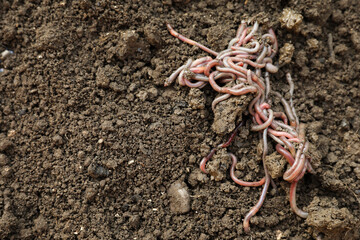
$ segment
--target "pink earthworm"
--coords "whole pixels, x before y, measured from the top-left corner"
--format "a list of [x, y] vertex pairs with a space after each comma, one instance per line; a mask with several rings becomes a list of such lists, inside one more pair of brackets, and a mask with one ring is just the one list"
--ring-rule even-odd
[[295, 181], [291, 183], [290, 190], [290, 195], [289, 199], [290, 201], [290, 205], [293, 211], [299, 216], [303, 218], [307, 218], [308, 217], [308, 213], [303, 211], [297, 207], [296, 200], [296, 189], [298, 181]]
[[251, 42], [250, 45], [254, 46], [253, 48], [241, 47], [234, 46], [230, 48], [235, 52], [236, 51], [241, 51], [247, 53], [257, 53], [259, 51], [260, 47], [260, 46], [259, 42]]
[[240, 39], [241, 35], [245, 29], [246, 28], [246, 24], [245, 21], [241, 21], [241, 23], [237, 31], [236, 36], [235, 38], [238, 39]]
[[[212, 108], [213, 112], [215, 110], [215, 106], [222, 101], [223, 101], [231, 97], [231, 94], [224, 94], [214, 99], [212, 103]], [[245, 84], [241, 83], [231, 88], [235, 89], [239, 89], [245, 86], [243, 85]]]
[[290, 141], [296, 142], [300, 140], [296, 137], [295, 137], [289, 133], [281, 131], [278, 131], [273, 129], [269, 129], [269, 132], [275, 136], [279, 137], [283, 136], [288, 138], [289, 142]]
[[231, 94], [232, 95], [237, 95], [235, 96], [246, 94], [246, 93], [257, 92], [257, 91], [256, 87], [252, 86], [245, 87], [240, 89], [235, 89], [227, 87], [222, 87], [218, 86], [214, 79], [214, 75], [218, 73], [218, 71], [215, 71], [211, 73], [209, 77], [209, 82], [213, 89], [218, 92]]
[[262, 185], [265, 183], [265, 177], [260, 180], [261, 181], [253, 182], [249, 182], [243, 181], [239, 179], [235, 176], [235, 168], [237, 163], [237, 159], [235, 155], [231, 153], [229, 153], [229, 157], [230, 156], [232, 160], [232, 164], [230, 168], [230, 176], [235, 183], [242, 186], [249, 187], [261, 186]]
[[275, 56], [278, 50], [278, 42], [274, 31], [272, 30], [274, 29], [269, 29], [270, 36], [271, 35], [272, 35], [274, 40], [273, 45], [274, 49], [272, 54], [269, 56], [272, 58]]
[[267, 154], [267, 148], [268, 150], [267, 141], [267, 132], [268, 128], [266, 128], [263, 132], [263, 141], [264, 145], [263, 150], [263, 165], [265, 172], [265, 183], [260, 197], [258, 202], [257, 203], [247, 214], [244, 219], [243, 224], [244, 230], [247, 234], [250, 230], [250, 221], [251, 217], [255, 215], [259, 210], [263, 204], [265, 200], [268, 188], [271, 181], [271, 178], [266, 166], [265, 162], [265, 158]]
[[242, 44], [246, 44], [254, 35], [257, 31], [259, 27], [259, 25], [257, 21], [256, 21], [252, 28], [251, 32], [245, 37], [243, 42], [242, 43]]
[[215, 59], [211, 61], [206, 65], [206, 67], [204, 71], [204, 75], [209, 76], [210, 74], [211, 68], [217, 66], [221, 65], [221, 62], [219, 60]]
[[[294, 159], [294, 158], [291, 153], [284, 148], [279, 144], [277, 144], [276, 147], [276, 151], [281, 155], [288, 161], [291, 166], [293, 165], [295, 160]], [[283, 140], [282, 138], [281, 140]]]
[[176, 78], [179, 74], [185, 67], [187, 65], [182, 65], [184, 66], [179, 67], [176, 71], [171, 74], [169, 78], [165, 81], [164, 86], [166, 87], [173, 83], [174, 82]]
[[269, 111], [269, 116], [267, 121], [262, 124], [255, 126], [251, 127], [251, 130], [254, 131], [260, 131], [264, 130], [264, 129], [269, 127], [273, 121], [274, 117], [273, 112], [270, 108], [268, 111]]
[[229, 138], [225, 143], [221, 144], [220, 143], [217, 147], [212, 149], [208, 155], [201, 160], [200, 164], [200, 168], [203, 173], [208, 173], [206, 170], [206, 164], [208, 160], [210, 160], [215, 153], [219, 148], [224, 148], [228, 147], [235, 138], [236, 135], [240, 127], [243, 126], [244, 122], [245, 121], [241, 121], [233, 131]]
[[190, 39], [182, 35], [175, 31], [169, 23], [165, 24], [167, 25], [168, 30], [172, 36], [173, 36], [184, 42], [198, 47], [206, 52], [207, 52], [217, 57], [218, 53], [197, 42]]
[[214, 59], [210, 58], [212, 57], [207, 56], [206, 57], [202, 57], [193, 61], [190, 67], [191, 68], [196, 67], [200, 65], [204, 65], [208, 62]]
[[266, 66], [265, 63], [257, 63], [252, 61], [248, 59], [236, 57], [231, 57], [231, 60], [234, 62], [241, 62], [246, 63], [255, 68], [264, 68]]
[[274, 92], [274, 94], [278, 96], [281, 100], [281, 102], [284, 107], [285, 113], [287, 114], [290, 124], [290, 126], [296, 127], [296, 120], [293, 114], [293, 112], [290, 106], [283, 96], [278, 92]]

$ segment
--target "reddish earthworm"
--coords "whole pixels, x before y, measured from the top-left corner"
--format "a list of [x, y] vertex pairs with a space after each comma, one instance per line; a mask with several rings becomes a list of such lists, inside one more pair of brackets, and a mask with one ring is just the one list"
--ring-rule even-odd
[[246, 27], [246, 25], [245, 21], [241, 21], [241, 23], [237, 31], [236, 36], [235, 38], [238, 39], [240, 39], [241, 34], [242, 34]]
[[273, 74], [279, 71], [277, 70], [279, 69], [276, 65], [275, 67], [272, 63], [266, 63], [265, 66], [266, 71], [270, 73], [274, 73]]
[[286, 115], [282, 112], [274, 112], [275, 119], [276, 118], [281, 118], [284, 123], [284, 124], [288, 125], [288, 120]]
[[284, 107], [285, 112], [287, 115], [291, 126], [296, 127], [296, 121], [291, 108], [285, 99], [280, 93], [275, 91], [274, 94], [278, 96], [281, 100], [281, 102]]
[[190, 67], [190, 68], [195, 67], [200, 65], [205, 64], [210, 61], [213, 60], [211, 57], [207, 56], [205, 57], [203, 57], [196, 60], [192, 62], [191, 66]]
[[307, 218], [308, 217], [308, 213], [301, 210], [297, 207], [296, 200], [296, 189], [298, 181], [295, 181], [291, 183], [290, 190], [290, 205], [293, 211], [299, 216], [303, 218]]
[[259, 131], [264, 130], [264, 129], [269, 127], [273, 121], [274, 117], [273, 112], [270, 108], [268, 111], [269, 111], [269, 115], [268, 120], [264, 123], [260, 125], [254, 126], [251, 127], [251, 130], [254, 131]]
[[273, 45], [273, 53], [269, 56], [272, 58], [275, 56], [278, 50], [278, 42], [274, 31], [272, 30], [274, 29], [269, 29], [269, 33], [272, 35], [274, 40]]
[[208, 82], [208, 77], [203, 75], [204, 74], [194, 74], [191, 78], [191, 79], [199, 81]]
[[209, 159], [211, 159], [211, 158], [219, 148], [224, 148], [228, 147], [235, 138], [236, 135], [239, 129], [244, 123], [244, 121], [241, 121], [239, 125], [235, 128], [227, 141], [228, 142], [222, 143], [224, 144], [219, 144], [217, 147], [212, 149], [208, 155], [201, 160], [200, 164], [200, 168], [203, 173], [208, 173], [206, 170], [206, 164]]
[[238, 38], [234, 38], [229, 42], [228, 47], [228, 49], [231, 49], [232, 45], [233, 46], [238, 42], [239, 42], [240, 39]]
[[254, 35], [257, 31], [259, 26], [258, 22], [256, 21], [253, 27], [252, 28], [251, 32], [246, 36], [242, 44], [246, 44]]
[[182, 41], [194, 46], [196, 46], [205, 51], [217, 57], [218, 53], [197, 42], [190, 39], [182, 35], [175, 31], [169, 23], [165, 24], [167, 25], [168, 30], [172, 36], [176, 37], [177, 38]]
[[236, 78], [237, 78], [235, 74], [233, 73], [220, 72], [220, 73], [216, 75], [214, 79], [217, 80], [223, 78], [231, 77], [233, 79], [231, 80], [236, 80]]
[[206, 164], [209, 159], [212, 159], [210, 158], [214, 155], [217, 150], [216, 148], [213, 148], [208, 155], [201, 160], [200, 164], [200, 168], [203, 173], [209, 173], [206, 170]]
[[239, 51], [247, 53], [257, 53], [259, 51], [260, 47], [260, 46], [259, 42], [251, 42], [250, 45], [255, 47], [251, 48], [243, 47], [238, 47], [234, 46], [230, 48], [234, 51], [234, 52]]
[[234, 61], [246, 63], [255, 68], [264, 68], [266, 66], [265, 63], [260, 63], [254, 62], [248, 59], [244, 58], [235, 57], [231, 57], [232, 60]]
[[164, 86], [166, 87], [173, 83], [176, 78], [179, 74], [185, 67], [185, 65], [184, 65], [180, 67], [177, 70], [171, 74], [169, 78], [165, 81]]
[[[224, 94], [214, 99], [212, 103], [212, 108], [213, 112], [215, 110], [215, 106], [222, 101], [223, 101], [231, 97], [231, 94]], [[245, 85], [242, 83], [239, 84], [233, 87], [233, 89], [239, 89], [243, 87]]]
[[215, 71], [211, 73], [209, 77], [209, 82], [212, 87], [214, 90], [222, 93], [226, 93], [237, 96], [247, 94], [245, 93], [257, 92], [257, 91], [256, 87], [252, 86], [249, 86], [239, 89], [230, 88], [226, 87], [222, 87], [218, 86], [214, 79], [214, 75], [218, 73], [218, 71]]
[[238, 71], [231, 68], [224, 67], [220, 67], [218, 66], [217, 65], [216, 70], [220, 72], [217, 76], [215, 76], [215, 81], [216, 79], [216, 77], [219, 75], [223, 73], [230, 73], [235, 75], [239, 77], [246, 78], [246, 75]]
[[286, 137], [280, 137], [280, 138], [283, 142], [285, 147], [286, 146], [289, 150], [290, 152], [293, 157], [296, 155], [296, 151], [294, 145], [289, 141], [288, 140]]
[[[245, 74], [247, 74], [247, 69], [236, 65], [235, 64], [231, 59], [232, 58], [228, 58], [226, 59], [228, 64], [234, 69]], [[260, 82], [258, 77], [253, 73], [252, 74], [252, 80], [256, 82], [260, 87], [261, 88], [264, 90], [265, 88], [265, 86]], [[224, 61], [225, 63], [225, 60]]]
[[[290, 165], [293, 165], [295, 160], [294, 159], [291, 153], [289, 152], [279, 144], [277, 144], [276, 147], [277, 152], [281, 155], [288, 161]], [[282, 138], [281, 140], [283, 140]]]
[[285, 145], [284, 142], [281, 142], [283, 141], [279, 138], [270, 133], [267, 134], [273, 139], [273, 140], [279, 144], [284, 145]]
[[269, 132], [275, 136], [279, 137], [283, 136], [288, 138], [290, 142], [290, 138], [293, 141], [298, 141], [299, 139], [291, 135], [290, 133], [278, 131], [273, 129], [269, 129]]
[[253, 182], [249, 182], [243, 181], [239, 179], [235, 176], [235, 168], [237, 163], [237, 159], [235, 155], [231, 153], [229, 153], [230, 156], [232, 160], [232, 164], [230, 168], [230, 176], [234, 182], [238, 184], [239, 185], [247, 187], [261, 186], [262, 185], [265, 183], [265, 177], [260, 180], [261, 181]]
[[203, 81], [198, 81], [194, 83], [193, 83], [188, 79], [184, 78], [185, 85], [191, 88], [200, 88], [206, 85], [208, 83]]
[[205, 69], [204, 72], [205, 75], [208, 76], [210, 75], [211, 68], [217, 66], [221, 65], [222, 64], [218, 61], [220, 60], [215, 59], [211, 61], [207, 64]]
[[243, 45], [245, 37], [246, 37], [247, 31], [249, 28], [246, 27], [240, 36], [238, 43], [237, 42], [236, 46], [240, 46]]
[[267, 143], [267, 127], [263, 132], [263, 141], [264, 145], [263, 150], [263, 165], [265, 172], [265, 183], [259, 200], [255, 206], [251, 209], [245, 217], [243, 223], [244, 231], [248, 233], [250, 230], [250, 221], [251, 217], [255, 215], [259, 210], [263, 204], [264, 201], [266, 197], [266, 195], [271, 179], [270, 175], [267, 169], [267, 167], [265, 163], [265, 158], [267, 154], [267, 148], [268, 150]]

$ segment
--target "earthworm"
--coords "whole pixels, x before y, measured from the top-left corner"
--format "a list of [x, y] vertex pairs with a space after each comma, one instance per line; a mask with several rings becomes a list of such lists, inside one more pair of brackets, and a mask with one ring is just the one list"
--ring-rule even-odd
[[232, 160], [232, 164], [230, 168], [230, 176], [234, 182], [238, 184], [239, 185], [247, 187], [261, 186], [262, 185], [265, 183], [265, 177], [260, 180], [261, 181], [253, 182], [249, 182], [243, 181], [239, 179], [235, 176], [235, 168], [237, 163], [237, 159], [235, 155], [231, 153], [229, 153], [229, 157], [230, 156]]
[[[231, 59], [232, 58], [227, 58], [227, 63], [234, 69], [245, 74], [247, 74], [247, 69], [236, 65], [234, 63]], [[256, 82], [260, 87], [260, 89], [261, 87], [264, 91], [265, 87], [264, 85], [260, 83], [259, 79], [253, 72], [252, 74], [252, 80]], [[224, 61], [225, 63], [225, 60]]]
[[218, 61], [220, 60], [215, 59], [211, 61], [206, 65], [206, 67], [204, 71], [204, 75], [208, 76], [210, 75], [210, 71], [212, 67], [221, 65], [222, 64]]
[[246, 25], [245, 21], [241, 21], [241, 23], [237, 31], [236, 36], [235, 38], [238, 39], [240, 39], [241, 34], [242, 34], [246, 27]]
[[254, 46], [253, 48], [241, 47], [237, 47], [235, 46], [231, 47], [231, 50], [233, 50], [233, 52], [237, 52], [237, 51], [241, 52], [250, 53], [256, 53], [258, 52], [260, 48], [260, 44], [257, 42], [251, 42], [250, 45]]
[[214, 90], [222, 93], [226, 93], [237, 96], [240, 95], [247, 94], [245, 93], [257, 92], [257, 91], [256, 87], [252, 86], [248, 86], [240, 89], [236, 89], [225, 87], [221, 87], [217, 85], [214, 79], [214, 75], [218, 73], [218, 71], [215, 71], [211, 73], [209, 77], [209, 82], [211, 86], [212, 86]]
[[206, 63], [214, 59], [210, 58], [212, 57], [207, 56], [205, 57], [203, 57], [196, 60], [192, 62], [191, 66], [190, 67], [190, 68], [198, 66]]
[[165, 24], [167, 25], [168, 30], [172, 36], [176, 37], [177, 38], [182, 41], [194, 46], [196, 46], [205, 51], [217, 57], [218, 53], [197, 42], [190, 39], [182, 35], [175, 31], [169, 23]]
[[236, 80], [236, 75], [234, 73], [230, 73], [222, 72], [218, 74], [213, 78], [216, 80], [227, 77], [231, 77], [233, 79], [231, 80]]
[[[221, 67], [217, 66], [216, 69], [216, 70], [220, 72], [220, 73], [216, 75], [218, 75], [222, 73], [230, 73], [240, 77], [246, 78], [246, 75], [243, 73], [238, 71], [231, 68]], [[215, 76], [215, 80], [216, 78], [218, 76]]]
[[224, 144], [219, 144], [217, 148], [213, 148], [208, 155], [201, 160], [200, 164], [200, 168], [203, 173], [208, 173], [206, 170], [206, 164], [208, 160], [212, 158], [212, 157], [218, 149], [219, 148], [225, 148], [229, 146], [234, 139], [240, 127], [243, 126], [244, 122], [245, 121], [241, 121], [240, 123], [234, 130], [227, 141], [228, 142], [222, 143]]
[[255, 56], [251, 55], [248, 54], [248, 52], [237, 50], [235, 51], [231, 49], [228, 49], [228, 50], [221, 52], [222, 53], [218, 55], [216, 59], [220, 60], [226, 57], [231, 56], [238, 56], [244, 58], [255, 58]]
[[270, 108], [268, 111], [269, 111], [269, 115], [268, 120], [264, 123], [263, 124], [251, 127], [251, 130], [254, 131], [259, 131], [264, 130], [264, 129], [269, 127], [271, 124], [274, 118], [273, 112]]
[[244, 58], [235, 57], [231, 57], [232, 60], [235, 61], [242, 62], [246, 63], [255, 68], [263, 68], [265, 67], [265, 63], [260, 63], [254, 62], [248, 59]]
[[281, 122], [281, 121], [274, 120], [275, 123], [280, 127], [287, 130], [292, 136], [297, 137], [298, 137], [298, 134], [294, 128], [286, 124]]
[[213, 148], [208, 155], [201, 160], [200, 164], [200, 168], [203, 173], [209, 173], [206, 170], [206, 164], [209, 159], [211, 159], [211, 158], [215, 153], [217, 149], [215, 148]]
[[278, 144], [285, 145], [283, 141], [282, 143], [282, 140], [279, 138], [270, 133], [267, 134], [272, 138], [272, 139], [278, 143]]
[[281, 118], [284, 123], [285, 124], [287, 125], [288, 124], [288, 120], [286, 115], [282, 112], [274, 112], [275, 119], [276, 118]]
[[284, 107], [285, 112], [287, 115], [291, 126], [296, 127], [296, 121], [291, 108], [287, 102], [282, 96], [279, 92], [274, 91], [274, 94], [278, 96], [281, 100], [281, 102]]
[[250, 223], [249, 223], [252, 216], [254, 216], [259, 210], [263, 204], [264, 201], [266, 197], [267, 192], [271, 179], [270, 175], [267, 169], [267, 167], [265, 163], [265, 158], [267, 154], [267, 148], [268, 150], [267, 143], [267, 127], [263, 132], [263, 141], [264, 145], [263, 150], [263, 165], [265, 172], [265, 183], [259, 200], [255, 206], [251, 209], [245, 217], [243, 223], [244, 230], [247, 234], [250, 230]]
[[247, 43], [254, 35], [257, 31], [259, 26], [258, 22], [256, 21], [253, 27], [252, 28], [251, 32], [246, 36], [243, 43], [241, 44]]
[[273, 74], [279, 71], [277, 70], [279, 69], [276, 65], [275, 67], [272, 63], [266, 63], [265, 66], [266, 71], [270, 73], [274, 73]]
[[295, 181], [291, 183], [290, 190], [290, 205], [293, 211], [299, 216], [303, 218], [307, 218], [308, 217], [308, 213], [303, 211], [297, 207], [296, 200], [296, 189], [298, 181]]
[[[304, 154], [300, 153], [303, 151], [301, 149], [304, 147], [300, 146], [300, 148], [297, 153], [295, 159], [294, 164], [286, 171], [285, 172], [283, 176], [283, 179], [289, 182], [291, 182], [297, 178], [301, 173], [305, 166], [306, 159]], [[299, 157], [297, 156], [300, 155]]]
[[203, 81], [198, 81], [194, 83], [193, 83], [188, 79], [184, 78], [185, 85], [191, 88], [200, 88], [206, 85], [208, 83]]
[[[289, 152], [279, 144], [277, 144], [276, 147], [277, 152], [281, 155], [288, 161], [290, 165], [293, 165], [294, 161], [295, 161], [291, 153]], [[281, 140], [283, 140], [282, 138]]]
[[265, 93], [265, 99], [268, 99], [271, 89], [269, 74], [268, 72], [265, 72], [265, 86], [266, 84]]
[[236, 43], [240, 40], [239, 38], [235, 38], [231, 40], [228, 45], [228, 49], [229, 49]]
[[208, 82], [208, 77], [202, 74], [196, 74], [194, 75], [193, 75], [191, 79], [199, 81]]
[[[231, 97], [231, 94], [224, 94], [214, 99], [212, 103], [212, 108], [213, 112], [215, 110], [215, 106], [220, 102], [225, 100]], [[233, 89], [239, 89], [243, 87], [245, 85], [242, 83], [240, 84], [239, 84], [233, 87]]]
[[294, 139], [292, 140], [295, 141], [299, 140], [299, 139], [293, 136], [289, 133], [275, 130], [273, 129], [269, 129], [269, 132], [275, 136], [280, 137], [282, 136], [287, 137], [290, 141], [290, 139]]
[[262, 63], [264, 58], [265, 58], [267, 50], [267, 47], [264, 47], [261, 53], [256, 60], [257, 63]]
[[179, 74], [185, 67], [185, 65], [184, 65], [180, 67], [177, 70], [171, 74], [169, 78], [165, 81], [164, 86], [166, 87], [173, 83], [176, 78]]
[[274, 40], [273, 45], [274, 49], [272, 55], [271, 53], [270, 58], [273, 58], [276, 54], [278, 50], [278, 43], [274, 30], [273, 32], [273, 28], [272, 30], [270, 27], [269, 32], [273, 37]]
[[288, 140], [286, 137], [280, 137], [280, 138], [283, 142], [285, 147], [286, 146], [288, 148], [292, 156], [295, 156], [296, 155], [296, 151], [294, 145], [289, 141]]
[[227, 142], [224, 143], [219, 145], [219, 147], [224, 148], [229, 146], [234, 139], [240, 127], [242, 127], [244, 125], [244, 121], [241, 121], [239, 125], [238, 123], [238, 125], [233, 131]]

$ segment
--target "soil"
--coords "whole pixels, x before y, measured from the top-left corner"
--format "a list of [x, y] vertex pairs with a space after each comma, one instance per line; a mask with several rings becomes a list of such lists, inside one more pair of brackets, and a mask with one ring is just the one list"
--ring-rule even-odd
[[[360, 93], [359, 89], [360, 57], [360, 1], [354, 0], [289, 0], [237, 1], [185, 0], [141, 1], [100, 1], [82, 0], [76, 1], [0, 0], [0, 52], [9, 49], [15, 53], [0, 62], [0, 140], [0, 239], [270, 239], [359, 239], [360, 220]], [[280, 48], [287, 44], [293, 44], [293, 56], [287, 53], [279, 72], [271, 77], [272, 87], [285, 93], [289, 90], [284, 74], [290, 71], [295, 83], [294, 103], [301, 121], [307, 124], [307, 136], [312, 145], [314, 174], [306, 174], [298, 185], [297, 200], [299, 207], [309, 212], [309, 216], [305, 221], [291, 211], [288, 200], [289, 184], [280, 178], [274, 180], [278, 190], [270, 189], [264, 205], [251, 221], [251, 231], [248, 235], [242, 229], [242, 219], [260, 197], [261, 188], [238, 187], [231, 179], [228, 172], [230, 161], [222, 151], [214, 156], [222, 175], [217, 178], [201, 173], [198, 166], [200, 161], [213, 147], [227, 139], [227, 134], [217, 134], [211, 104], [216, 95], [209, 86], [197, 91], [175, 85], [163, 87], [165, 79], [189, 59], [208, 55], [196, 47], [185, 44], [169, 34], [164, 23], [170, 22], [175, 30], [218, 51], [225, 49], [242, 20], [257, 21], [264, 30], [272, 27], [277, 34]], [[257, 134], [249, 131], [251, 121], [247, 120], [231, 147], [225, 150], [238, 155], [237, 175], [245, 180], [262, 179], [263, 173], [258, 147], [259, 139]], [[296, 30], [283, 23], [282, 13], [285, 8], [297, 13]], [[228, 134], [235, 124], [229, 120], [222, 127]]]

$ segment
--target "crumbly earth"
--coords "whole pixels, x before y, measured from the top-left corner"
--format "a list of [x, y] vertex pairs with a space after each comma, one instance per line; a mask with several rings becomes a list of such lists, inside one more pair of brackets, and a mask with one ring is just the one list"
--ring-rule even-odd
[[[268, 239], [319, 239], [332, 237], [354, 239], [359, 238], [360, 198], [360, 93], [359, 89], [360, 57], [360, 0], [248, 1], [203, 0], [199, 1], [178, 0], [148, 1], [93, 1], [87, 0], [39, 1], [0, 0], [0, 52], [6, 49], [13, 50], [15, 54], [0, 62], [0, 103], [0, 239]], [[272, 87], [289, 97], [285, 73], [291, 72], [295, 85], [294, 103], [301, 121], [307, 124], [307, 136], [313, 147], [315, 175], [307, 174], [299, 184], [297, 192], [297, 202], [300, 208], [309, 211], [309, 219], [303, 220], [291, 211], [288, 200], [288, 183], [279, 178], [274, 180], [278, 190], [270, 189], [263, 207], [251, 221], [251, 234], [244, 233], [241, 220], [259, 198], [261, 188], [238, 187], [229, 177], [230, 159], [222, 159], [218, 167], [224, 177], [217, 181], [199, 171], [198, 164], [211, 148], [227, 140], [227, 135], [217, 135], [212, 127], [214, 118], [210, 104], [216, 95], [209, 86], [197, 91], [175, 85], [163, 87], [164, 80], [189, 58], [195, 59], [207, 54], [172, 37], [164, 24], [169, 21], [177, 31], [218, 51], [226, 48], [228, 42], [234, 35], [241, 20], [259, 21], [264, 30], [272, 27], [278, 36], [280, 48], [288, 43], [294, 46], [293, 58], [271, 77]], [[264, 173], [262, 168], [258, 134], [249, 131], [252, 123], [249, 118], [232, 146], [225, 150], [236, 154], [239, 160], [235, 174], [240, 178], [248, 181], [261, 179]], [[183, 182], [190, 197], [190, 210], [180, 214], [171, 211], [168, 191], [173, 182]], [[280, 18], [285, 7], [302, 15], [303, 19], [296, 32], [281, 27]], [[269, 153], [274, 152], [275, 143], [271, 141]], [[275, 99], [273, 105], [279, 107], [279, 101]]]

